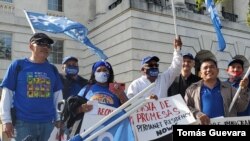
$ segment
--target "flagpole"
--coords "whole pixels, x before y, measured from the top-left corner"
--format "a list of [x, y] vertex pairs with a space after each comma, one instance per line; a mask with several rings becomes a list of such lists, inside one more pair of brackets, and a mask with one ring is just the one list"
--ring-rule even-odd
[[152, 83], [147, 87], [133, 97], [129, 100], [123, 104], [118, 108], [111, 113], [107, 116], [103, 118], [98, 122], [94, 125], [89, 128], [89, 129], [84, 132], [80, 133], [80, 136], [83, 138], [89, 134], [104, 123], [105, 122], [115, 115], [122, 111], [124, 109], [129, 106], [133, 106], [134, 105], [133, 102], [138, 101], [139, 98], [143, 96], [143, 94], [155, 86], [155, 82], [153, 83]]
[[142, 103], [141, 103], [135, 107], [133, 108], [125, 114], [120, 117], [106, 126], [100, 130], [99, 130], [92, 135], [86, 139], [84, 140], [87, 141], [91, 141], [97, 137], [101, 134], [109, 129], [120, 122], [126, 118], [139, 108], [145, 105], [148, 101], [152, 101], [152, 99], [144, 99]]
[[175, 38], [178, 39], [177, 27], [176, 23], [176, 19], [175, 6], [173, 1], [175, 0], [171, 0], [172, 6], [173, 20], [174, 24]]
[[[237, 90], [235, 96], [234, 96], [232, 101], [229, 107], [229, 112], [230, 112], [236, 100], [237, 99], [242, 88], [241, 85]], [[248, 77], [250, 73], [250, 67], [249, 67], [246, 73], [243, 78], [244, 79]]]
[[27, 10], [23, 10], [25, 14], [27, 20], [30, 26], [33, 33], [36, 33], [34, 28], [30, 20], [26, 11]]

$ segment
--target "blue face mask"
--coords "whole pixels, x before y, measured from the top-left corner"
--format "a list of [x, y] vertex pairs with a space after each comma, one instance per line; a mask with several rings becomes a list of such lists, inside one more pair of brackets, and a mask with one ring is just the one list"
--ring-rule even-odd
[[159, 73], [159, 69], [157, 68], [150, 68], [146, 70], [146, 74], [151, 77], [157, 77]]
[[74, 76], [78, 74], [79, 70], [79, 67], [77, 66], [67, 66], [65, 69], [66, 75], [70, 76]]

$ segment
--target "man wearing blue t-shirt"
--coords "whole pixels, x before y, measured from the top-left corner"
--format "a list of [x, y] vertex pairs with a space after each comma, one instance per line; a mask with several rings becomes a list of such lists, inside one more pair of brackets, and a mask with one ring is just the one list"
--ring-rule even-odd
[[[3, 130], [9, 138], [13, 137], [15, 128], [16, 133], [15, 137], [16, 141], [21, 141], [28, 137], [33, 141], [47, 141], [51, 133], [55, 123], [60, 119], [56, 111], [57, 103], [62, 100], [62, 86], [59, 74], [55, 66], [49, 63], [47, 59], [51, 50], [51, 45], [55, 42], [44, 33], [36, 33], [30, 38], [29, 48], [31, 51], [31, 57], [17, 60], [11, 63], [5, 75], [1, 85], [3, 89], [1, 102], [0, 106], [1, 114], [1, 119], [3, 123]], [[11, 109], [14, 109], [14, 114], [11, 114]]]
[[226, 82], [219, 81], [218, 77], [219, 70], [217, 66], [217, 62], [214, 60], [209, 58], [205, 59], [201, 62], [200, 72], [202, 80], [192, 84], [191, 86], [187, 88], [185, 95], [185, 100], [187, 104], [194, 116], [196, 118], [200, 120], [201, 124], [205, 125], [210, 124], [210, 118], [213, 118], [222, 116], [227, 117], [237, 116], [237, 112], [245, 110], [248, 104], [248, 100], [249, 96], [247, 93], [247, 89], [248, 82], [247, 78], [242, 80], [239, 85], [246, 89], [242, 89], [233, 107], [229, 113], [229, 107], [235, 94], [236, 89]]

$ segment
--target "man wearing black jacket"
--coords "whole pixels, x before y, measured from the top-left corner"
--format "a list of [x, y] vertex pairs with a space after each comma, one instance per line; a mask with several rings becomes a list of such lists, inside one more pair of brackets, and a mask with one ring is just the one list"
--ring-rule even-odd
[[183, 55], [183, 63], [182, 67], [181, 74], [177, 77], [176, 78], [168, 90], [168, 96], [172, 96], [177, 94], [181, 94], [181, 95], [184, 99], [185, 92], [187, 88], [188, 87], [193, 83], [199, 81], [201, 78], [193, 74], [192, 73], [191, 71], [195, 64], [194, 58], [192, 54], [188, 53], [184, 54]]
[[75, 95], [77, 95], [80, 90], [87, 84], [88, 80], [78, 75], [79, 69], [78, 63], [78, 59], [76, 57], [70, 56], [68, 56], [64, 58], [62, 62], [62, 68], [63, 72], [64, 73], [60, 74], [62, 82], [64, 87], [63, 88], [63, 99], [67, 100], [66, 99], [70, 96]]

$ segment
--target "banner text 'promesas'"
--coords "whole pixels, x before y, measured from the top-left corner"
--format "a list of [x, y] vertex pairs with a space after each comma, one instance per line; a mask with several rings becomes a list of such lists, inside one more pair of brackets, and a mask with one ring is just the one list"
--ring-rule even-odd
[[157, 109], [155, 104], [151, 102], [148, 103], [143, 107], [138, 110], [137, 117], [137, 122], [139, 123], [143, 123], [148, 121], [152, 121], [160, 119], [164, 119], [170, 116], [178, 115], [180, 112], [178, 108], [171, 105], [170, 106], [169, 100], [164, 100], [166, 101], [160, 101], [160, 109]]

